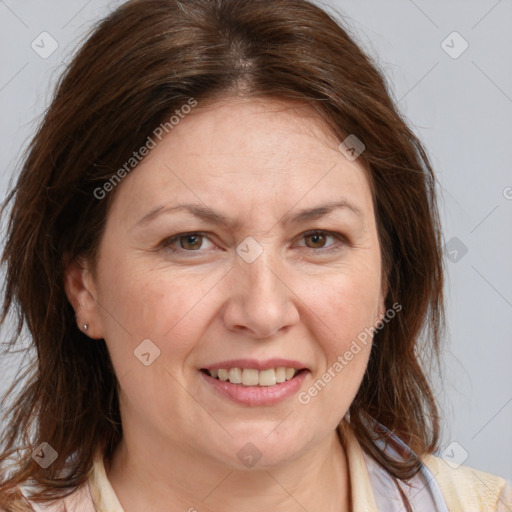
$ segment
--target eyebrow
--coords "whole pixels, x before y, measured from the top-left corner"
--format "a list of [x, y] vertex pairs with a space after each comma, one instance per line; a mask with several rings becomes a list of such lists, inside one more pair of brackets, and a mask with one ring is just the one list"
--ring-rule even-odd
[[[183, 211], [187, 212], [202, 220], [216, 225], [220, 225], [233, 230], [239, 225], [238, 219], [232, 219], [221, 213], [215, 211], [208, 207], [191, 203], [186, 203], [173, 206], [161, 205], [153, 209], [141, 218], [135, 225], [137, 227], [146, 225], [162, 214], [166, 214]], [[341, 200], [323, 204], [312, 208], [303, 209], [293, 214], [288, 213], [280, 220], [284, 224], [297, 224], [308, 221], [316, 220], [331, 213], [336, 210], [343, 209], [353, 213], [359, 217], [364, 218], [362, 210], [350, 201], [346, 200]]]

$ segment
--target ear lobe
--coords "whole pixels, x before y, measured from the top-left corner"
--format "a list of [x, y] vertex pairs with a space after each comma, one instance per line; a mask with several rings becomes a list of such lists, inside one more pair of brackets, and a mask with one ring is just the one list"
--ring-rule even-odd
[[84, 331], [83, 325], [87, 324], [87, 336], [97, 339], [102, 339], [101, 326], [99, 312], [96, 300], [96, 292], [90, 271], [88, 266], [82, 259], [68, 264], [65, 271], [64, 283], [65, 293], [74, 310], [79, 330]]

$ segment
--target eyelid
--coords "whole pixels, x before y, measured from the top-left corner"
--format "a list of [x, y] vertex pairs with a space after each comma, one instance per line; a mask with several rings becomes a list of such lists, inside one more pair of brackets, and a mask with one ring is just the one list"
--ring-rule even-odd
[[[350, 245], [350, 243], [347, 237], [341, 233], [319, 229], [314, 229], [301, 233], [298, 237], [301, 241], [308, 236], [316, 234], [321, 234], [330, 237], [336, 238], [340, 243], [342, 247], [337, 246], [337, 244], [331, 245], [324, 248], [317, 248], [319, 249], [305, 247], [318, 254], [333, 252], [340, 250], [343, 246]], [[157, 249], [165, 249], [182, 237], [193, 235], [199, 235], [211, 241], [209, 233], [200, 231], [193, 231], [189, 232], [183, 232], [164, 239], [157, 247]], [[202, 250], [189, 250], [178, 248], [171, 251], [173, 254], [180, 253], [202, 254]]]
[[[208, 233], [199, 231], [192, 231], [186, 232], [179, 233], [170, 237], [165, 238], [159, 245], [158, 243], [157, 249], [164, 249], [169, 247], [172, 243], [177, 242], [180, 238], [193, 235], [199, 235], [205, 238], [207, 238], [211, 241]], [[178, 248], [178, 249], [172, 252], [183, 252], [192, 253], [196, 252], [200, 254], [201, 250], [195, 250], [195, 251]]]
[[334, 244], [326, 247], [327, 248], [320, 248], [316, 249], [303, 246], [307, 249], [309, 249], [315, 253], [326, 254], [339, 251], [349, 245], [351, 244], [348, 239], [344, 234], [336, 232], [326, 230], [318, 229], [307, 231], [298, 236], [301, 239], [316, 234], [320, 234], [324, 235], [328, 237], [332, 237], [338, 240], [338, 244]]

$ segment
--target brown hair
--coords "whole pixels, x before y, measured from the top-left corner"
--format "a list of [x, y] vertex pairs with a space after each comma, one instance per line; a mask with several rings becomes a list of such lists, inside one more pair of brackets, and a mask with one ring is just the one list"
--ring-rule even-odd
[[[438, 410], [422, 363], [432, 354], [437, 359], [444, 320], [442, 256], [434, 174], [425, 151], [394, 105], [381, 72], [334, 17], [306, 0], [130, 0], [99, 23], [61, 77], [54, 98], [26, 154], [21, 172], [1, 211], [13, 202], [2, 263], [7, 267], [1, 323], [13, 309], [17, 316], [17, 332], [8, 345], [10, 351], [20, 342], [23, 327], [28, 327], [38, 358], [19, 380], [25, 387], [16, 394], [7, 415], [9, 423], [0, 441], [0, 496], [8, 507], [17, 485], [32, 480], [41, 487], [36, 499], [49, 500], [70, 492], [86, 480], [97, 446], [111, 456], [122, 436], [116, 380], [104, 340], [92, 343], [76, 326], [74, 312], [64, 292], [64, 268], [82, 254], [94, 262], [114, 190], [101, 201], [94, 194], [146, 141], [150, 133], [191, 98], [201, 101], [236, 94], [280, 99], [312, 105], [340, 140], [352, 133], [367, 146], [360, 158], [367, 169], [374, 202], [383, 262], [383, 277], [388, 288], [386, 307], [399, 302], [403, 309], [376, 334], [367, 370], [350, 411], [350, 421], [363, 448], [398, 478], [408, 478], [418, 470], [418, 460], [396, 462], [379, 449], [367, 420], [374, 418], [400, 437], [420, 456], [437, 448], [439, 433]], [[46, 441], [58, 452], [58, 459], [45, 470], [30, 457], [34, 448]], [[17, 452], [16, 469], [8, 473], [8, 461]]]

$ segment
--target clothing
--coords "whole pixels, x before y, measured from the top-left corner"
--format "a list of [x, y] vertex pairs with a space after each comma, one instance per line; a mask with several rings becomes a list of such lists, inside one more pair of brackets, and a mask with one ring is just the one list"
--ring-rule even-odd
[[[396, 480], [411, 504], [413, 512], [512, 512], [512, 485], [500, 477], [465, 466], [454, 468], [441, 458], [433, 455], [428, 455], [423, 458], [423, 468], [407, 483]], [[396, 483], [389, 473], [382, 468], [374, 459], [363, 451], [349, 423], [345, 419], [340, 426], [340, 437], [346, 451], [348, 462], [353, 512], [402, 512], [406, 511]], [[87, 482], [76, 490], [69, 496], [48, 507], [31, 502], [34, 512], [124, 512], [122, 507], [107, 477], [101, 453], [97, 453]], [[386, 452], [396, 457], [403, 457], [409, 450], [405, 444], [381, 425], [375, 422], [377, 428], [386, 430], [391, 436], [392, 442], [385, 446]]]

